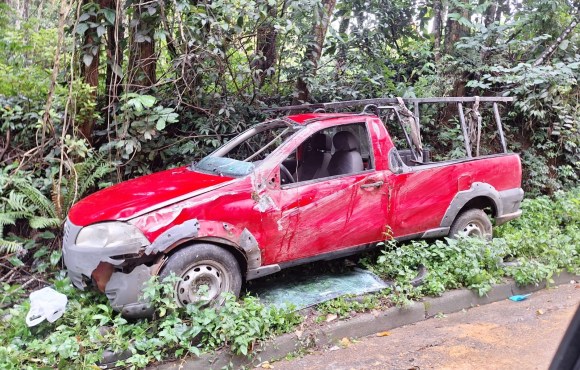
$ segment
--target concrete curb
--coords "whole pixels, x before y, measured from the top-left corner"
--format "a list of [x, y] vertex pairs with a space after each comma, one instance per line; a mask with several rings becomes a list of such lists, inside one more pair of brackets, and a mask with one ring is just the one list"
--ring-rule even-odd
[[224, 350], [211, 354], [206, 354], [199, 357], [186, 359], [156, 366], [158, 370], [191, 369], [211, 369], [251, 367], [265, 361], [270, 361], [282, 358], [291, 353], [309, 348], [333, 345], [343, 338], [359, 338], [421, 321], [432, 317], [436, 315], [456, 312], [473, 307], [491, 303], [505, 299], [513, 295], [531, 293], [552, 286], [564, 284], [580, 280], [580, 275], [575, 275], [564, 271], [552, 278], [553, 283], [549, 284], [545, 282], [535, 285], [520, 287], [511, 279], [506, 279], [505, 282], [494, 286], [486, 296], [480, 297], [471, 290], [461, 289], [447, 292], [440, 297], [432, 298], [427, 298], [421, 302], [416, 302], [409, 307], [403, 308], [394, 307], [383, 311], [377, 311], [358, 315], [351, 319], [334, 322], [321, 328], [317, 328], [304, 332], [299, 339], [295, 333], [287, 333], [262, 344], [255, 349], [251, 357], [238, 356]]

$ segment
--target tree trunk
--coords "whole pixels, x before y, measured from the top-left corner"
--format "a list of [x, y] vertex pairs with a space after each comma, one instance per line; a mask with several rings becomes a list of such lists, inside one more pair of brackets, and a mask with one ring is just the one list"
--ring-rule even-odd
[[[347, 58], [347, 44], [341, 43], [339, 47], [336, 63], [336, 67], [335, 78], [337, 80], [343, 75], [346, 70]], [[350, 13], [344, 15], [340, 23], [339, 28], [339, 34], [341, 38], [345, 35], [348, 30], [350, 23]]]
[[442, 25], [442, 5], [441, 0], [434, 0], [433, 8], [434, 8], [433, 30], [434, 40], [434, 58], [437, 63], [441, 59], [441, 47]]
[[49, 90], [48, 88], [47, 98], [42, 119], [42, 130], [41, 143], [40, 147], [43, 147], [47, 143], [45, 142], [47, 131], [52, 124], [52, 119], [50, 113], [54, 99], [56, 84], [57, 86], [57, 79], [60, 68], [60, 60], [61, 56], [64, 51], [65, 28], [67, 16], [68, 16], [73, 4], [62, 1], [60, 5], [58, 27], [58, 32], [56, 50], [53, 67], [50, 79]]
[[[448, 17], [445, 30], [444, 50], [445, 54], [452, 54], [453, 52], [455, 43], [462, 37], [467, 35], [467, 31], [466, 27], [462, 26], [459, 22]], [[452, 13], [459, 13], [464, 18], [469, 19], [469, 13], [467, 9], [459, 6], [457, 6], [449, 11]], [[464, 3], [467, 0], [460, 0]]]
[[319, 23], [314, 24], [312, 31], [312, 42], [307, 46], [303, 65], [306, 65], [304, 74], [297, 79], [296, 86], [297, 94], [293, 101], [293, 104], [299, 104], [308, 100], [309, 96], [309, 91], [307, 83], [305, 79], [308, 76], [314, 76], [316, 73], [324, 44], [326, 34], [333, 11], [336, 4], [336, 0], [323, 0], [322, 3], [324, 10], [321, 19]]
[[497, 7], [495, 21], [500, 22], [501, 22], [502, 18], [502, 17], [506, 18], [510, 15], [510, 11], [509, 0], [500, 0], [495, 4]]
[[22, 0], [22, 8], [21, 15], [23, 20], [26, 21], [29, 19], [30, 7], [30, 0]]
[[277, 58], [276, 44], [277, 38], [277, 32], [271, 21], [277, 17], [277, 7], [275, 6], [268, 5], [267, 10], [268, 20], [267, 18], [261, 26], [257, 28], [256, 43], [256, 54], [259, 58], [254, 62], [252, 67], [259, 70], [256, 78], [259, 87], [262, 87], [268, 74], [267, 71], [275, 65]]
[[144, 0], [134, 5], [134, 9], [133, 18], [131, 22], [131, 34], [129, 59], [128, 78], [129, 88], [132, 92], [144, 88], [148, 88], [156, 83], [156, 69], [157, 57], [155, 53], [155, 47], [154, 32], [159, 19], [156, 15], [158, 12], [159, 3], [155, 2], [146, 2]]
[[491, 2], [488, 6], [485, 11], [484, 18], [484, 24], [487, 29], [496, 19], [497, 7], [497, 3], [495, 2]]
[[[100, 45], [100, 41], [96, 33], [96, 29], [92, 28], [86, 31], [83, 40], [83, 46], [81, 49], [81, 75], [85, 83], [94, 88], [92, 94], [93, 100], [96, 100], [99, 80]], [[96, 120], [92, 117], [86, 117], [84, 121], [80, 123], [79, 130], [83, 137], [92, 145], [92, 134]], [[92, 23], [97, 21], [96, 17], [93, 16], [87, 20]], [[83, 4], [88, 4], [92, 0], [85, 0]]]
[[123, 57], [120, 42], [123, 37], [123, 31], [119, 20], [122, 19], [122, 9], [118, 0], [104, 0], [102, 6], [115, 11], [115, 23], [107, 28], [107, 39], [106, 52], [108, 61], [107, 66], [105, 83], [109, 109], [111, 109], [112, 105], [118, 101], [118, 97], [121, 93], [122, 89], [122, 73]]

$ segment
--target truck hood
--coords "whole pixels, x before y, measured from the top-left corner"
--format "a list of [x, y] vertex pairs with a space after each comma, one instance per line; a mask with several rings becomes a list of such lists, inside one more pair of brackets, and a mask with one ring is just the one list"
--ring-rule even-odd
[[68, 216], [70, 221], [77, 226], [85, 226], [93, 223], [112, 220], [128, 219], [142, 211], [181, 196], [194, 195], [202, 193], [204, 189], [232, 180], [234, 178], [201, 173], [193, 171], [184, 166], [176, 169], [167, 170], [120, 183], [97, 192], [81, 200], [72, 207]]

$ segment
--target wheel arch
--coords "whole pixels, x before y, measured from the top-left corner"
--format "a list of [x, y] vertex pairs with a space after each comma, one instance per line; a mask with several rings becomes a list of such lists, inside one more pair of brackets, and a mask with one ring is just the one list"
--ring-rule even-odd
[[480, 209], [484, 210], [489, 209], [488, 214], [493, 217], [503, 214], [501, 198], [499, 193], [492, 185], [485, 183], [473, 183], [470, 189], [458, 192], [453, 199], [445, 213], [440, 225], [443, 228], [451, 227], [454, 221], [464, 212], [470, 209]]
[[[261, 253], [257, 240], [251, 232], [246, 228], [240, 228], [226, 222], [211, 220], [204, 220], [192, 219], [167, 229], [157, 237], [145, 251], [146, 254], [159, 253], [162, 259], [167, 260], [168, 256], [185, 247], [204, 242], [211, 243], [227, 250], [234, 255], [238, 262], [243, 276], [246, 277], [248, 271], [260, 268], [262, 264]], [[163, 267], [166, 261], [163, 261], [158, 271]]]
[[167, 259], [178, 251], [190, 247], [195, 247], [196, 244], [206, 243], [215, 245], [229, 252], [236, 258], [243, 276], [245, 278], [248, 268], [248, 259], [242, 248], [229, 240], [224, 238], [207, 236], [203, 237], [183, 240], [163, 251], [163, 257], [165, 261], [163, 262], [158, 271], [161, 271]]
[[498, 216], [497, 210], [497, 206], [491, 197], [487, 196], [477, 196], [468, 201], [459, 211], [456, 217], [460, 215], [466, 211], [470, 209], [480, 209], [485, 211], [489, 216], [494, 217]]

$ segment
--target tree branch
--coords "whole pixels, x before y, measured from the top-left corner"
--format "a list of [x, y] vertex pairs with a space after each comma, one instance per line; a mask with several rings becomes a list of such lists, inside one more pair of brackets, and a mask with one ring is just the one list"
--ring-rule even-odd
[[564, 41], [575, 28], [578, 24], [578, 11], [576, 11], [573, 19], [569, 25], [560, 35], [554, 42], [551, 46], [546, 49], [542, 54], [533, 64], [534, 67], [537, 67], [543, 64], [547, 60], [548, 60], [555, 51], [558, 46]]

